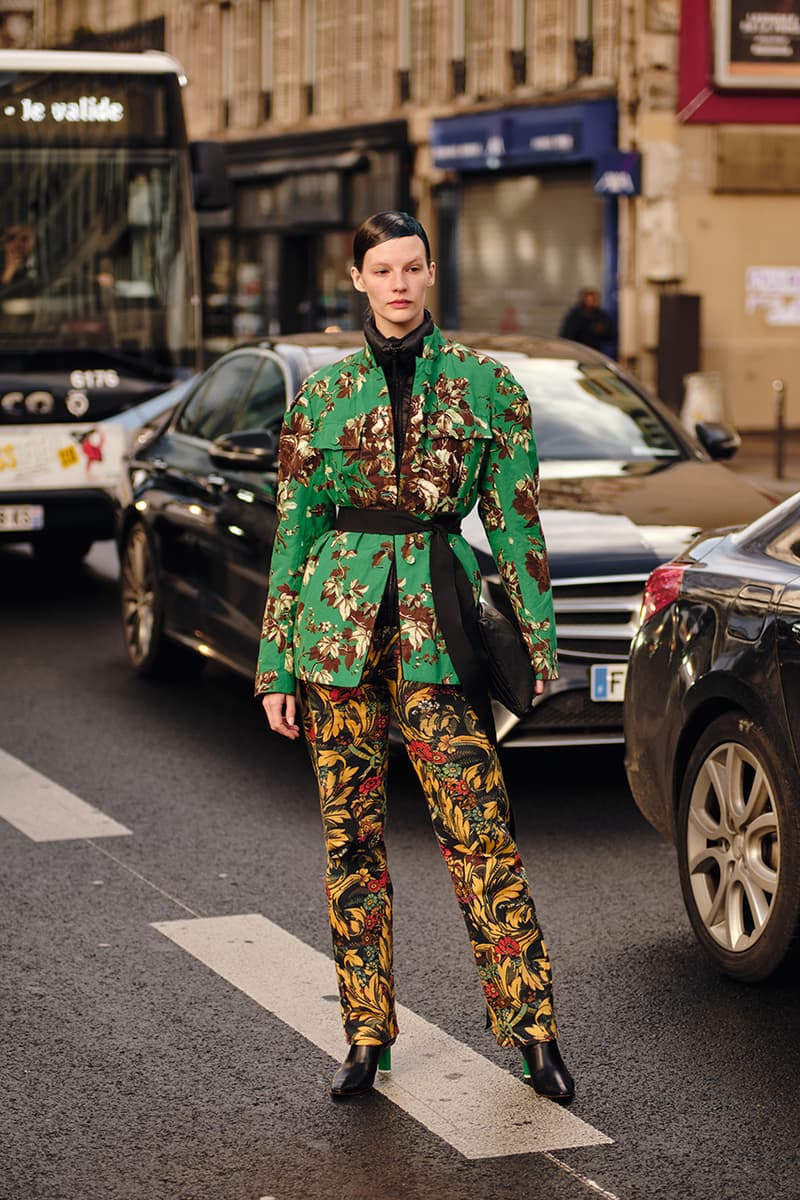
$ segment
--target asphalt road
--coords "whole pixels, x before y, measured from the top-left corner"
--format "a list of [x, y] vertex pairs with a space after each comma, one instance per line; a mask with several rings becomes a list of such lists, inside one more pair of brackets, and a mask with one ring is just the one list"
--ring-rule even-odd
[[[554, 962], [562, 1046], [579, 1088], [570, 1113], [611, 1142], [472, 1160], [384, 1094], [336, 1105], [327, 1096], [335, 1060], [299, 1030], [303, 997], [290, 998], [285, 1020], [165, 935], [161, 924], [259, 913], [312, 951], [330, 953], [321, 882], [322, 850], [315, 793], [304, 749], [272, 738], [246, 684], [211, 666], [197, 679], [154, 684], [132, 678], [124, 660], [110, 547], [105, 546], [73, 576], [42, 575], [24, 552], [0, 551], [0, 750], [128, 828], [129, 835], [37, 840], [0, 818], [0, 1200], [346, 1200], [588, 1200], [595, 1195], [628, 1200], [795, 1200], [800, 1193], [797, 1128], [800, 1033], [796, 986], [777, 983], [748, 987], [720, 978], [696, 950], [681, 903], [673, 853], [641, 819], [629, 799], [619, 752], [507, 752], [504, 761], [516, 808], [519, 839]], [[517, 1072], [519, 1063], [488, 1036], [468, 945], [415, 780], [402, 759], [393, 764], [389, 846], [396, 901], [396, 961], [399, 998], [415, 1014], [504, 1071]], [[530, 1129], [547, 1124], [550, 1106], [531, 1095]], [[502, 1123], [502, 1111], [486, 1096], [486, 1127]], [[395, 1048], [395, 1076], [402, 1085], [403, 1037]]]

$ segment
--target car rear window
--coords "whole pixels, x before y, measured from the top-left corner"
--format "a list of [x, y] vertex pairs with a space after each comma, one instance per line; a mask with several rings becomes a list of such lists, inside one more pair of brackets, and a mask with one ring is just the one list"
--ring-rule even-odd
[[504, 359], [529, 398], [540, 459], [630, 461], [684, 457], [684, 451], [670, 429], [640, 395], [607, 366], [562, 359], [535, 359], [519, 357]]

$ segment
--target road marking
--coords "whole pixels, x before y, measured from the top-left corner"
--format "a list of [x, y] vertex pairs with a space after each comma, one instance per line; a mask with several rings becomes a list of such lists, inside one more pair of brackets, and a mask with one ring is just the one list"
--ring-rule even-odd
[[39, 842], [131, 835], [131, 831], [5, 751], [0, 750], [0, 818], [5, 820], [34, 841]]
[[599, 1196], [604, 1200], [621, 1200], [616, 1194], [608, 1191], [600, 1186], [597, 1182], [584, 1175], [551, 1153], [545, 1152], [542, 1156], [551, 1162], [568, 1175], [577, 1180], [595, 1194]]
[[[554, 1103], [537, 1097], [529, 1086], [403, 1006], [397, 1006], [401, 1035], [393, 1054], [392, 1076], [378, 1077], [377, 1090], [470, 1160], [612, 1143], [612, 1139]], [[259, 914], [156, 922], [153, 927], [339, 1062], [346, 1050], [338, 1004], [326, 998], [335, 989], [333, 961]]]

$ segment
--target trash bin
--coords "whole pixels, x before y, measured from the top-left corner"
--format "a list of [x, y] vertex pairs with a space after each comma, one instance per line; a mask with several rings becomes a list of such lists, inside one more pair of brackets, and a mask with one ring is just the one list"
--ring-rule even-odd
[[722, 377], [719, 372], [695, 372], [684, 375], [684, 398], [680, 413], [681, 422], [688, 432], [694, 436], [697, 423], [708, 421], [726, 422], [727, 416]]

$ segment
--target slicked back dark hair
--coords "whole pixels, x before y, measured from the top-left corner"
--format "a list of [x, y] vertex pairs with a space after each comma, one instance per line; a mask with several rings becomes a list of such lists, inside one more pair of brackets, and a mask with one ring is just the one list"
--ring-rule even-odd
[[421, 223], [408, 213], [400, 211], [387, 211], [374, 214], [366, 219], [355, 232], [353, 243], [353, 257], [355, 268], [361, 272], [366, 252], [375, 246], [391, 239], [413, 236], [418, 236], [424, 244], [427, 264], [431, 264], [431, 251], [428, 237]]

